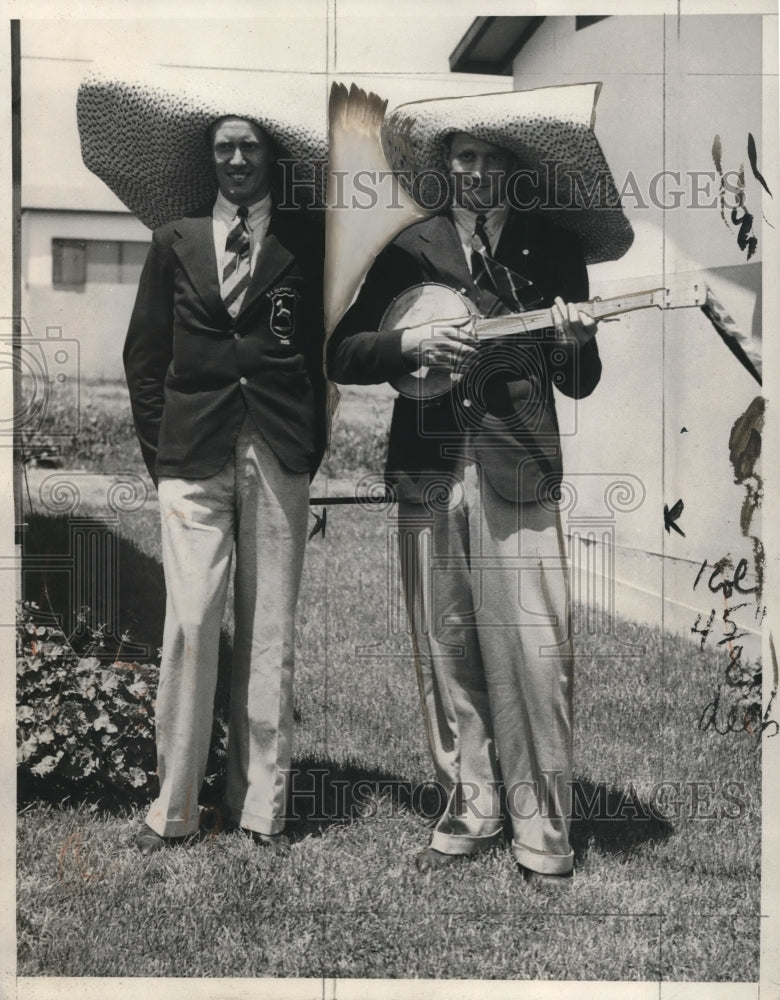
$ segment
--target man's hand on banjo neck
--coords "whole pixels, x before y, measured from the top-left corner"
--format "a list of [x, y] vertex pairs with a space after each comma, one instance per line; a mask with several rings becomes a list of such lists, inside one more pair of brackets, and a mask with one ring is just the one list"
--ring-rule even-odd
[[556, 333], [556, 340], [569, 344], [575, 344], [579, 347], [583, 346], [596, 335], [598, 324], [594, 319], [580, 310], [572, 303], [565, 303], [560, 297], [556, 297], [551, 312]]
[[[401, 339], [402, 355], [407, 362], [418, 366], [450, 371], [458, 371], [472, 358], [481, 342], [475, 334], [476, 317], [472, 315], [449, 320], [442, 320], [404, 328]], [[558, 296], [550, 310], [558, 341], [582, 346], [594, 337], [598, 323], [585, 313], [578, 310], [573, 303], [566, 303]]]

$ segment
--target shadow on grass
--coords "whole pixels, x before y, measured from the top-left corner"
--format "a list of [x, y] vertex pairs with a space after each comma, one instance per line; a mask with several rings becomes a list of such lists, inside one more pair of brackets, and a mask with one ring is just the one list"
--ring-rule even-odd
[[[103, 661], [143, 659], [144, 652], [154, 660], [162, 641], [165, 607], [165, 586], [161, 564], [119, 533], [112, 521], [98, 517], [82, 519], [52, 514], [31, 514], [27, 520], [22, 555], [22, 591], [25, 600], [33, 600], [60, 625], [80, 656], [95, 655]], [[433, 782], [416, 783], [385, 771], [305, 757], [295, 762], [289, 811], [292, 837], [299, 838], [335, 824], [369, 819], [383, 802], [393, 810], [404, 810], [433, 823], [444, 809], [445, 797], [441, 788]], [[592, 843], [605, 852], [624, 852], [643, 842], [664, 840], [672, 833], [672, 823], [630, 794], [581, 780], [575, 787], [575, 817], [572, 826], [572, 846], [580, 858]], [[229, 708], [231, 643], [225, 631], [221, 634], [214, 729], [202, 803], [213, 810], [224, 797], [224, 724]], [[19, 804], [41, 798], [56, 802], [94, 800], [106, 812], [118, 812], [139, 804], [138, 797], [110, 782], [71, 791], [53, 784], [47, 793], [46, 782], [27, 775], [20, 780]], [[131, 632], [132, 643], [122, 641], [123, 631]], [[144, 797], [153, 798], [155, 790], [147, 787]], [[104, 645], [96, 648], [95, 634]]]
[[[35, 512], [27, 516], [22, 548], [22, 600], [35, 602], [44, 614], [59, 626], [79, 655], [95, 656], [102, 661], [158, 662], [165, 617], [166, 593], [163, 570], [160, 562], [140, 549], [132, 540], [118, 533], [115, 522], [99, 516], [80, 518]], [[226, 710], [229, 697], [229, 675], [232, 650], [230, 636], [223, 629], [220, 639], [217, 709]]]
[[[368, 820], [381, 809], [384, 814], [396, 815], [401, 812], [409, 812], [433, 822], [441, 814], [444, 798], [441, 788], [432, 782], [416, 783], [389, 772], [326, 760], [307, 757], [292, 761], [287, 810], [287, 835], [294, 840], [321, 833], [329, 827]], [[200, 799], [205, 808], [204, 822], [208, 826], [221, 826], [225, 824], [221, 812], [225, 789], [223, 768], [213, 783], [203, 789]]]
[[294, 840], [314, 833], [318, 833], [333, 825], [367, 820], [376, 814], [381, 806], [383, 813], [409, 812], [433, 822], [441, 813], [445, 800], [442, 789], [433, 782], [417, 783], [386, 771], [326, 760], [302, 759], [293, 761], [288, 804], [289, 833]]
[[666, 841], [674, 831], [673, 824], [655, 808], [640, 799], [633, 789], [617, 790], [600, 783], [581, 780], [574, 783], [573, 793], [573, 817], [570, 840], [577, 861], [581, 861], [588, 848], [592, 845], [602, 853], [624, 853], [643, 843]]
[[[332, 825], [367, 820], [377, 813], [380, 802], [384, 801], [383, 810], [409, 812], [433, 824], [442, 813], [446, 798], [442, 788], [434, 782], [416, 783], [385, 771], [307, 758], [294, 762], [288, 811], [290, 822], [289, 833], [295, 839], [319, 832]], [[630, 791], [624, 792], [586, 781], [577, 781], [574, 790], [574, 814], [571, 832], [571, 841], [576, 858], [581, 859], [590, 845], [605, 853], [624, 853], [643, 843], [666, 840], [674, 832], [672, 823]], [[505, 819], [505, 838], [511, 842], [511, 820]]]
[[[161, 644], [165, 610], [165, 586], [161, 563], [144, 552], [131, 540], [118, 533], [115, 521], [101, 517], [76, 517], [35, 512], [27, 516], [22, 545], [22, 594], [24, 600], [34, 602], [57, 623], [79, 654], [96, 656], [103, 661], [118, 658], [143, 662], [156, 659]], [[129, 635], [129, 641], [122, 642], [123, 633]]]

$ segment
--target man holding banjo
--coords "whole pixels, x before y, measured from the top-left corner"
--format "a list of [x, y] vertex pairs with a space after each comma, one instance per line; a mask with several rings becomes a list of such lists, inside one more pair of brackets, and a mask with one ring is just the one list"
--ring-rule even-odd
[[[547, 178], [551, 159], [580, 171], [584, 185], [611, 175], [590, 126], [597, 86], [583, 85], [526, 92], [419, 102], [396, 109], [383, 124], [382, 139], [387, 160], [420, 205], [444, 174], [451, 192], [445, 209], [405, 229], [375, 258], [357, 298], [333, 333], [327, 349], [329, 377], [340, 383], [393, 383], [400, 391], [392, 418], [386, 476], [398, 500], [401, 569], [426, 727], [437, 777], [448, 798], [429, 845], [416, 858], [417, 869], [429, 872], [493, 847], [503, 832], [501, 785], [512, 825], [514, 858], [525, 876], [540, 883], [564, 886], [574, 864], [569, 837], [572, 769], [572, 658], [567, 567], [557, 499], [563, 469], [553, 387], [576, 399], [592, 393], [602, 373], [592, 319], [573, 304], [588, 299], [586, 263], [620, 256], [631, 244], [632, 232], [619, 207], [582, 209], [573, 184], [542, 192], [549, 211], [526, 211], [514, 204], [509, 186], [518, 168]], [[531, 333], [524, 317], [543, 307], [544, 327]]]

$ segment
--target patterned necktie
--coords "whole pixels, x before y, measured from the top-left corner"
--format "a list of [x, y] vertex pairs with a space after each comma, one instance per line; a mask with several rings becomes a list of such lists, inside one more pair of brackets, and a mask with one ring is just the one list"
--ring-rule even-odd
[[221, 294], [225, 305], [232, 317], [237, 316], [250, 280], [250, 240], [247, 222], [248, 209], [244, 206], [239, 206], [234, 220], [226, 240], [225, 251], [226, 262], [223, 269]]
[[476, 284], [480, 284], [481, 280], [487, 271], [485, 258], [491, 256], [490, 244], [486, 229], [486, 217], [483, 213], [476, 216], [474, 231], [471, 237], [471, 269], [473, 278]]
[[512, 312], [519, 312], [539, 306], [543, 302], [532, 282], [493, 259], [489, 240], [486, 229], [486, 215], [480, 214], [476, 217], [474, 230], [471, 237], [471, 269], [474, 282], [481, 290], [492, 293], [506, 309]]

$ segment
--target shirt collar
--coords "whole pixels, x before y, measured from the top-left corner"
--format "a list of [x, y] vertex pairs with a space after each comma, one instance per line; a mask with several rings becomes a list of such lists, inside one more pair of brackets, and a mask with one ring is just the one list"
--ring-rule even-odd
[[486, 218], [486, 229], [493, 230], [500, 228], [506, 219], [509, 211], [509, 204], [505, 204], [489, 209], [477, 211], [456, 205], [451, 206], [453, 217], [459, 228], [473, 232], [477, 216], [483, 214]]
[[[261, 199], [248, 207], [247, 224], [251, 232], [260, 224], [269, 218], [272, 210], [271, 196], [269, 192]], [[229, 201], [222, 193], [218, 191], [214, 207], [214, 217], [227, 224], [231, 224], [236, 215], [237, 205]]]

